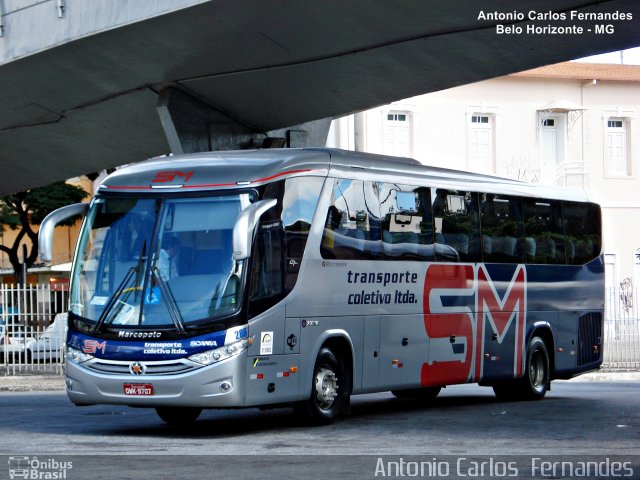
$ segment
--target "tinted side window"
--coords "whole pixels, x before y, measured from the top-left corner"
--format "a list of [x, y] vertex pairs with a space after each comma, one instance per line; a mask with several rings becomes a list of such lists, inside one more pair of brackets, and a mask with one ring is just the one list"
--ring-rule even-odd
[[263, 189], [261, 196], [264, 199], [277, 198], [277, 204], [262, 215], [260, 223], [257, 228], [254, 244], [250, 274], [249, 293], [249, 315], [253, 316], [266, 310], [283, 298], [295, 285], [311, 225], [324, 179], [319, 177], [297, 177], [267, 184]]
[[321, 253], [324, 259], [373, 259], [381, 256], [379, 200], [377, 193], [377, 184], [356, 180], [335, 179], [331, 202], [327, 214], [322, 242]]
[[285, 233], [284, 240], [286, 272], [285, 281], [286, 290], [290, 291], [295, 284], [317, 204], [324, 179], [319, 177], [300, 177], [285, 180], [284, 193], [281, 200], [282, 206], [281, 217]]
[[562, 215], [562, 202], [551, 200], [524, 198], [525, 239], [526, 257], [528, 263], [541, 264], [561, 264], [565, 263], [564, 237]]
[[479, 237], [478, 197], [477, 193], [439, 189], [432, 189], [434, 226], [436, 247], [436, 259], [446, 261], [476, 262], [481, 261], [481, 255]]
[[379, 191], [384, 259], [413, 260], [434, 260], [433, 222], [432, 218], [430, 189], [421, 187], [406, 186], [394, 184], [379, 184]]
[[262, 222], [258, 225], [254, 244], [250, 276], [249, 293], [250, 302], [249, 307], [249, 315], [253, 316], [269, 308], [282, 298], [285, 294], [284, 283], [284, 232], [280, 221], [273, 222]]
[[524, 261], [525, 242], [522, 215], [522, 201], [520, 197], [516, 197], [482, 193], [480, 197], [480, 202], [483, 260], [487, 262], [508, 263], [520, 263]]
[[571, 264], [584, 264], [595, 258], [600, 254], [601, 248], [601, 216], [599, 206], [594, 204], [586, 204], [570, 202], [564, 202], [564, 222], [567, 262]]

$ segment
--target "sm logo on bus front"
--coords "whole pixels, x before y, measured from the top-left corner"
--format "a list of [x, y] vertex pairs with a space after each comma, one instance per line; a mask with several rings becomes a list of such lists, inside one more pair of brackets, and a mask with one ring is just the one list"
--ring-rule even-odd
[[100, 342], [96, 340], [90, 339], [84, 339], [82, 351], [87, 354], [94, 354], [99, 351], [104, 354], [106, 347], [106, 340]]
[[[427, 269], [424, 291], [424, 316], [425, 328], [431, 344], [428, 363], [423, 364], [421, 378], [423, 386], [440, 385], [480, 381], [485, 376], [517, 377], [522, 375], [526, 317], [526, 271], [524, 265], [518, 265], [512, 273], [501, 268], [497, 281], [491, 278], [484, 264], [469, 265], [433, 264]], [[485, 361], [492, 362], [490, 366]]]
[[172, 182], [177, 179], [182, 181], [184, 183], [188, 182], [193, 175], [193, 171], [185, 172], [174, 170], [170, 171], [161, 171], [156, 174], [152, 181], [154, 183], [161, 183]]

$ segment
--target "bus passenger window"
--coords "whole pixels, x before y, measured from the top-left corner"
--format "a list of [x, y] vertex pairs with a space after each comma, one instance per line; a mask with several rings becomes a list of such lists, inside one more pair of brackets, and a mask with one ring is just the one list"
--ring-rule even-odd
[[518, 197], [481, 193], [480, 198], [481, 226], [481, 240], [484, 262], [508, 263], [522, 263], [525, 258], [525, 243], [522, 216], [522, 200]]
[[373, 259], [381, 257], [379, 203], [376, 184], [355, 180], [335, 179], [331, 204], [328, 210], [325, 225], [321, 248], [322, 257], [328, 259], [342, 259], [346, 260]]
[[594, 259], [600, 255], [601, 247], [601, 223], [600, 210], [598, 206], [594, 204], [589, 204], [569, 202], [565, 202], [563, 211], [565, 239], [567, 254], [567, 263], [571, 264], [580, 265], [584, 264]]
[[433, 236], [433, 226], [430, 189], [422, 187], [405, 186], [394, 184], [379, 184], [379, 191], [384, 259], [393, 260], [414, 260], [433, 261], [435, 254]]
[[565, 264], [564, 235], [562, 217], [562, 202], [559, 201], [525, 198], [523, 202], [525, 229], [525, 235], [527, 263], [542, 264]]
[[478, 193], [445, 190], [441, 189], [432, 189], [434, 227], [435, 235], [436, 259], [442, 261], [480, 262], [481, 258], [478, 211]]

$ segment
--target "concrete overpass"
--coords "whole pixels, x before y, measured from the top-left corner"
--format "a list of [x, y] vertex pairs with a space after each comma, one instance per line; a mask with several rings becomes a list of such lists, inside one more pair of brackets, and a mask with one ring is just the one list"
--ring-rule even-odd
[[[387, 0], [294, 0], [233, 2], [224, 0], [91, 0], [0, 0], [0, 195], [173, 151], [245, 148], [284, 141], [291, 146], [324, 143], [330, 118], [400, 99], [565, 60], [639, 45], [640, 2], [633, 0], [524, 0], [516, 3], [504, 0], [467, 1]], [[583, 34], [496, 34], [497, 23], [526, 29], [527, 25], [584, 27]], [[632, 15], [632, 20], [585, 21], [570, 18], [570, 12]], [[547, 12], [552, 11], [568, 20], [528, 20], [528, 11]], [[512, 15], [515, 7], [525, 18], [480, 20], [480, 12]], [[606, 35], [585, 31], [597, 24], [612, 24], [614, 32]]]

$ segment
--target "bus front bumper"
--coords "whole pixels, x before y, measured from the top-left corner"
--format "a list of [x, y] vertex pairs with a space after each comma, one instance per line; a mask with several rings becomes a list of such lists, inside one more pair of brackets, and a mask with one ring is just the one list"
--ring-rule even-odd
[[[101, 366], [92, 361], [81, 364], [67, 362], [66, 369], [67, 394], [70, 400], [77, 405], [106, 404], [115, 404], [142, 407], [170, 406], [215, 408], [240, 407], [244, 405], [245, 393], [243, 382], [246, 366], [246, 354], [241, 354], [217, 363], [191, 370], [186, 373], [137, 375], [129, 374], [115, 374], [96, 371]], [[123, 362], [118, 367], [124, 367]]]

